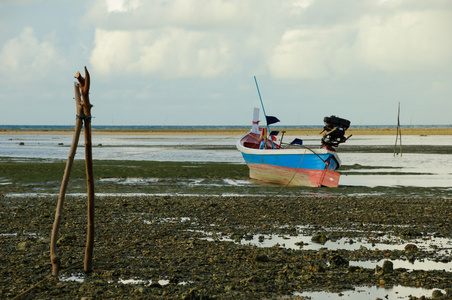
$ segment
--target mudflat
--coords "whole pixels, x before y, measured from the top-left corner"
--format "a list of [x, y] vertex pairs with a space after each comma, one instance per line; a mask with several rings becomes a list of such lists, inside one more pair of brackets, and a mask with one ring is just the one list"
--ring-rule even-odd
[[[362, 286], [392, 287], [397, 285], [429, 289], [428, 297], [441, 294], [449, 300], [452, 295], [452, 272], [443, 270], [411, 270], [392, 267], [392, 260], [451, 262], [451, 257], [438, 248], [432, 250], [419, 248], [412, 239], [452, 238], [452, 199], [372, 196], [368, 197], [333, 196], [323, 197], [233, 196], [229, 197], [139, 196], [117, 196], [97, 197], [96, 202], [96, 235], [94, 253], [93, 274], [83, 274], [83, 259], [86, 236], [86, 198], [82, 196], [67, 197], [59, 237], [57, 251], [62, 263], [59, 280], [52, 278], [49, 251], [50, 238], [57, 197], [0, 197], [2, 209], [8, 213], [2, 214], [0, 297], [4, 299], [56, 299], [61, 297], [71, 299], [125, 298], [130, 299], [281, 299], [300, 299], [292, 293], [307, 291], [328, 291], [339, 292]], [[383, 250], [358, 247], [354, 250], [304, 249], [304, 242], [299, 243], [299, 249], [289, 249], [280, 244], [268, 247], [246, 245], [252, 238], [264, 242], [272, 235], [291, 237], [299, 235], [312, 235], [312, 243], [322, 243], [346, 238], [350, 244], [360, 244], [363, 240], [381, 244], [390, 237], [403, 247], [399, 250]], [[353, 265], [352, 261], [382, 261], [375, 268], [367, 268]]]
[[[450, 188], [388, 187], [341, 187], [337, 189], [283, 189], [269, 186], [238, 187], [231, 191], [216, 185], [206, 188], [190, 184], [181, 188], [182, 179], [220, 180], [224, 178], [248, 179], [246, 165], [155, 162], [95, 161], [96, 177], [118, 179], [118, 185], [108, 180], [96, 181], [95, 239], [93, 273], [83, 274], [83, 260], [86, 237], [86, 189], [83, 161], [75, 162], [59, 234], [58, 251], [62, 265], [59, 279], [52, 278], [49, 247], [60, 182], [65, 163], [5, 160], [0, 165], [2, 172], [0, 195], [0, 244], [2, 251], [0, 258], [0, 299], [88, 299], [111, 298], [146, 299], [300, 299], [294, 293], [309, 291], [340, 292], [366, 286], [390, 288], [396, 286], [428, 288], [427, 297], [445, 299], [452, 298], [450, 242], [452, 238], [452, 200]], [[93, 134], [182, 135], [240, 135], [248, 130], [164, 130], [136, 131], [100, 130]], [[394, 261], [431, 262], [446, 267], [439, 269], [408, 269], [392, 266]], [[165, 178], [166, 185], [122, 185], [123, 176], [138, 178]], [[402, 134], [431, 135], [452, 135], [451, 128], [402, 129]], [[337, 241], [345, 238], [348, 245], [360, 245], [352, 249], [333, 250], [322, 246], [325, 241]], [[74, 134], [71, 130], [56, 131], [5, 131], [0, 134]], [[349, 129], [349, 134], [395, 134], [395, 130]], [[281, 237], [282, 243], [268, 247], [247, 244], [253, 240], [264, 243], [273, 237]], [[419, 243], [439, 239], [448, 241], [441, 246], [421, 247]], [[285, 247], [284, 240], [300, 237], [297, 249]], [[296, 135], [318, 135], [318, 130], [311, 129], [285, 133]], [[431, 147], [432, 153], [450, 154], [450, 146]], [[398, 250], [361, 246], [368, 243], [398, 246]], [[309, 243], [320, 245], [313, 251], [301, 240], [301, 236], [313, 236]], [[376, 267], [357, 266], [355, 262], [378, 262]], [[349, 147], [348, 151], [368, 151], [360, 146], [357, 150]], [[392, 154], [392, 147], [381, 150]]]

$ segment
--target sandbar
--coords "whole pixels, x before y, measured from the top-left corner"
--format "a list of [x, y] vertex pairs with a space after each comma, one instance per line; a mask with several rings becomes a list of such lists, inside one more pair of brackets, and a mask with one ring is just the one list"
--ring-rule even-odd
[[[249, 128], [217, 129], [144, 129], [100, 129], [92, 128], [93, 135], [147, 135], [151, 136], [174, 135], [199, 135], [222, 136], [239, 136], [247, 133]], [[32, 134], [39, 135], [72, 135], [75, 130], [69, 129], [1, 129], [0, 135], [28, 135]], [[401, 135], [417, 135], [421, 136], [434, 135], [452, 135], [452, 127], [414, 127], [410, 128], [401, 128]], [[345, 135], [397, 135], [396, 128], [350, 128]], [[321, 127], [315, 128], [286, 129], [275, 127], [271, 129], [281, 131], [286, 130], [285, 134], [294, 136], [313, 135], [319, 135], [322, 129]]]

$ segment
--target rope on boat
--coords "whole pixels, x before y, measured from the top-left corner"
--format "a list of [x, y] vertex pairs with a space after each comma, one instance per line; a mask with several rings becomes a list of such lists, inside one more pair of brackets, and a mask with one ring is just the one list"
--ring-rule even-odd
[[304, 158], [305, 154], [306, 153], [304, 153], [296, 170], [294, 173], [294, 174], [290, 180], [286, 185], [284, 188], [288, 186], [294, 178], [298, 172], [299, 169]]
[[322, 159], [316, 152], [309, 148], [305, 146], [300, 146], [310, 151], [314, 154], [325, 163], [326, 163], [326, 160]]
[[274, 194], [278, 194], [282, 191], [289, 185], [296, 175], [297, 174], [303, 160], [305, 155], [305, 153], [304, 153], [297, 168], [292, 177], [287, 184]]
[[[294, 174], [287, 184], [283, 187], [277, 192], [274, 194], [278, 194], [288, 186], [294, 178], [298, 172], [299, 169], [306, 153], [304, 153], [296, 170], [294, 173]], [[320, 157], [316, 152], [309, 148], [305, 146], [301, 146], [301, 147], [306, 149], [310, 151], [314, 154], [321, 160], [326, 164], [328, 164], [328, 162]], [[323, 178], [324, 178], [325, 172], [324, 173], [322, 177]], [[326, 171], [326, 168], [325, 169]], [[323, 179], [322, 180], [323, 182]]]
[[317, 153], [313, 150], [305, 146], [301, 145], [299, 145], [300, 147], [306, 149], [310, 151], [314, 154], [325, 163], [326, 163], [326, 160], [322, 159], [318, 154], [319, 153]]
[[331, 161], [331, 155], [325, 162], [326, 165], [325, 166], [324, 170], [323, 170], [321, 178], [318, 184], [319, 188], [322, 184], [322, 183], [324, 180], [329, 164], [330, 159]]

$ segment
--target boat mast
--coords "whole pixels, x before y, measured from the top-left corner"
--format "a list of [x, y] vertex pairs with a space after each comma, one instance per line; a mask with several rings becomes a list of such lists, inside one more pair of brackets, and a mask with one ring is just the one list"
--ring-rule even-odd
[[[267, 117], [264, 106], [260, 92], [257, 81], [256, 76], [254, 76], [254, 80], [256, 85], [259, 97], [263, 111], [266, 122], [266, 125], [268, 134], [270, 134], [270, 129], [268, 124]], [[270, 136], [270, 139], [272, 143], [272, 148], [274, 147], [273, 140]]]

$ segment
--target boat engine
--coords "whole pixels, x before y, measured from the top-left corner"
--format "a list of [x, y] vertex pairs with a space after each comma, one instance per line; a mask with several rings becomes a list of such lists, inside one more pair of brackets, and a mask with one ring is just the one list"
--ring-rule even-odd
[[324, 117], [324, 122], [325, 126], [320, 134], [324, 133], [323, 134], [322, 141], [322, 147], [326, 146], [327, 147], [337, 147], [341, 143], [343, 143], [349, 139], [352, 135], [345, 137], [345, 131], [350, 127], [350, 121], [342, 118], [337, 117], [333, 115], [329, 117]]

